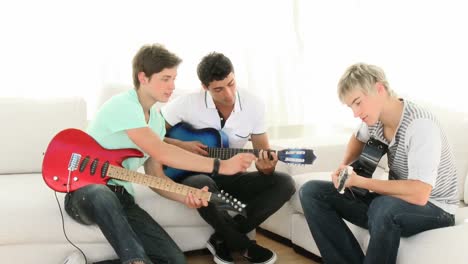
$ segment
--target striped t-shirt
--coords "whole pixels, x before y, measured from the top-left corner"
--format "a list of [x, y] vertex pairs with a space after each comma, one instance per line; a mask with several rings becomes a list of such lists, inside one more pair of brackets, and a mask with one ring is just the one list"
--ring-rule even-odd
[[356, 134], [356, 138], [362, 142], [366, 142], [372, 136], [385, 143], [389, 146], [387, 154], [388, 164], [390, 171], [389, 180], [404, 180], [408, 179], [417, 180], [430, 184], [433, 188], [429, 198], [430, 202], [450, 213], [454, 214], [456, 210], [458, 202], [457, 195], [457, 174], [454, 162], [454, 157], [446, 136], [436, 117], [430, 112], [423, 108], [409, 101], [402, 100], [404, 105], [403, 113], [395, 136], [389, 143], [384, 136], [383, 124], [380, 121], [374, 125], [368, 126], [364, 123], [361, 124]]

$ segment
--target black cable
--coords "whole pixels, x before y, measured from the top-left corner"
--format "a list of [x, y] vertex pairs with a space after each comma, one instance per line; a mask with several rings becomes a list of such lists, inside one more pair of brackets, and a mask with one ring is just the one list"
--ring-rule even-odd
[[60, 203], [57, 196], [57, 192], [55, 190], [54, 192], [55, 198], [57, 202], [59, 209], [61, 217], [62, 225], [62, 227], [63, 233], [67, 241], [80, 252], [83, 256], [85, 260], [85, 263], [83, 264], [87, 264], [87, 258], [83, 251], [70, 240], [67, 235], [65, 230], [65, 226], [63, 213], [61, 208]]

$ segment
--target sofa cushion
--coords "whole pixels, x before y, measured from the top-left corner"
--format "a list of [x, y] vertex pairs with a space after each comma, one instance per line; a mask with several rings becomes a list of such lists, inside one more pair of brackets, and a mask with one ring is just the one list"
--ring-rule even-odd
[[[2, 215], [0, 229], [0, 245], [9, 244], [40, 243], [46, 242], [51, 243], [66, 242], [62, 232], [62, 226], [59, 209], [52, 190], [47, 187], [42, 178], [41, 174], [16, 174], [4, 175], [0, 177], [0, 185], [3, 189], [0, 193], [0, 200], [3, 201], [2, 206]], [[63, 197], [58, 199], [63, 201]]]
[[0, 123], [9, 125], [0, 129], [0, 138], [1, 142], [0, 155], [0, 174], [37, 172], [41, 171], [43, 153], [44, 153], [51, 139], [56, 133], [65, 128], [77, 128], [82, 129], [85, 127], [87, 118], [85, 101], [80, 98], [44, 99], [39, 100], [22, 98], [0, 98]]
[[[0, 185], [4, 191], [0, 192], [0, 199], [4, 202], [2, 206], [2, 224], [0, 230], [0, 244], [45, 243], [66, 243], [62, 229], [61, 215], [53, 191], [43, 181], [41, 174], [12, 174], [0, 176]], [[139, 185], [135, 185], [137, 203], [155, 218], [158, 223], [164, 227], [209, 227], [207, 223], [201, 218], [196, 210], [188, 208], [183, 205], [160, 196], [146, 187]], [[65, 193], [56, 193], [63, 213], [66, 232], [70, 239], [75, 242], [106, 242], [104, 237], [96, 225], [83, 225], [76, 222], [65, 212], [63, 204]]]
[[294, 210], [303, 214], [303, 210], [300, 202], [299, 195], [299, 191], [302, 186], [302, 185], [311, 180], [318, 180], [331, 181], [330, 174], [331, 176], [331, 172], [309, 172], [311, 173], [306, 173], [293, 176], [294, 180], [295, 180], [296, 192], [291, 198], [289, 202], [292, 206], [293, 210]]

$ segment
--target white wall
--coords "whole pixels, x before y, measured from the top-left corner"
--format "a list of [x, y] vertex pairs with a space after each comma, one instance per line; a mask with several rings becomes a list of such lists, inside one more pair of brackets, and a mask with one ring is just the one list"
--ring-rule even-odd
[[161, 42], [185, 60], [179, 69], [177, 85], [178, 90], [199, 90], [195, 69], [201, 57], [211, 51], [223, 52], [234, 61], [239, 84], [263, 97], [267, 103], [270, 126], [304, 123], [320, 123], [328, 127], [337, 123], [354, 125], [351, 112], [339, 103], [336, 97], [336, 83], [347, 66], [360, 61], [379, 65], [386, 71], [391, 85], [400, 95], [429, 101], [461, 111], [468, 111], [462, 92], [468, 88], [465, 81], [468, 57], [466, 32], [468, 23], [467, 4], [456, 0], [434, 1], [335, 0], [321, 1], [305, 0], [283, 1], [228, 0], [116, 1], [98, 1], [18, 0], [0, 4], [0, 33], [2, 37], [0, 48], [0, 96], [44, 97], [78, 95], [88, 99], [90, 116], [94, 113], [101, 89], [112, 84], [131, 87], [131, 58], [143, 43]]

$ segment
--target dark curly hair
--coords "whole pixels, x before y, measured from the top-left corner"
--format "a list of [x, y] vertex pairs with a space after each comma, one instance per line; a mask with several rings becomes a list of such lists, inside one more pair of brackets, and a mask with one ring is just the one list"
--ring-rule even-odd
[[199, 79], [204, 86], [208, 87], [212, 81], [219, 81], [224, 79], [232, 72], [234, 72], [234, 68], [230, 59], [221, 53], [213, 52], [203, 57], [197, 68], [197, 74]]
[[140, 85], [140, 82], [138, 78], [138, 72], [144, 72], [147, 77], [151, 77], [154, 73], [158, 73], [162, 71], [167, 68], [172, 68], [178, 66], [182, 61], [179, 57], [167, 50], [163, 45], [157, 44], [150, 45], [145, 45], [141, 47], [134, 57], [132, 62], [133, 74], [133, 82], [136, 89], [138, 89]]

